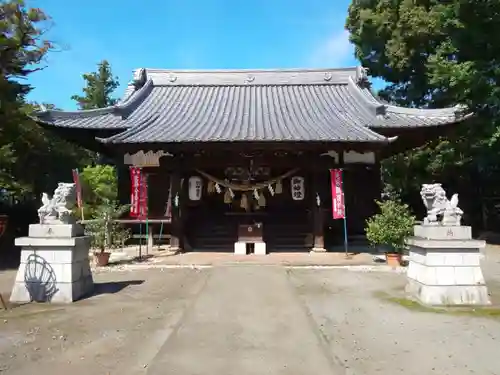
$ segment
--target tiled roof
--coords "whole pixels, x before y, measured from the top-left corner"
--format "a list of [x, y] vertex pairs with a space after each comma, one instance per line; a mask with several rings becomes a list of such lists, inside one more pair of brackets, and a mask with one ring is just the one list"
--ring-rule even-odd
[[374, 132], [380, 128], [426, 127], [456, 122], [461, 120], [456, 108], [430, 110], [404, 108], [384, 104], [376, 98], [365, 88], [366, 78], [362, 69], [347, 69], [321, 70], [205, 71], [174, 71], [143, 69], [136, 71], [133, 82], [127, 88], [125, 96], [118, 105], [108, 108], [90, 111], [70, 112], [47, 111], [38, 115], [39, 120], [55, 126], [94, 129], [124, 129], [124, 131], [102, 141], [108, 143], [148, 143], [240, 141], [311, 141], [388, 142], [387, 138]]

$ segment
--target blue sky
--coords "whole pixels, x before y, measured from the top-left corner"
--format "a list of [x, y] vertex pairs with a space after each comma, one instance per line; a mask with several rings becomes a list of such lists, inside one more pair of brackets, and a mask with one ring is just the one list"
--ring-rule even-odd
[[60, 109], [75, 110], [76, 104], [70, 99], [71, 95], [80, 93], [84, 84], [81, 74], [95, 70], [98, 62], [106, 58], [110, 63], [121, 84], [115, 95], [120, 96], [132, 75], [132, 70], [140, 67], [155, 68], [188, 69], [338, 67], [357, 65], [344, 25], [350, 0], [256, 0], [252, 1], [224, 0], [147, 0], [130, 2], [114, 0], [90, 0], [84, 1], [52, 0], [28, 0], [28, 5], [42, 8], [52, 19], [47, 37], [58, 45], [59, 51], [50, 53], [46, 58], [44, 70], [33, 74], [29, 80], [34, 89], [29, 95], [29, 100], [56, 104]]

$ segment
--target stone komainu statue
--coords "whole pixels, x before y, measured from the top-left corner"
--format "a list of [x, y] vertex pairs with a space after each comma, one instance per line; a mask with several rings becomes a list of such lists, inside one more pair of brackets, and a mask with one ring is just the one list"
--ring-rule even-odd
[[51, 199], [50, 200], [47, 193], [42, 193], [42, 206], [38, 210], [40, 224], [73, 224], [75, 221], [72, 210], [76, 202], [76, 185], [73, 183], [58, 183], [58, 186], [55, 190]]
[[427, 210], [427, 215], [424, 219], [424, 225], [438, 225], [440, 224], [454, 226], [459, 226], [462, 218], [463, 212], [458, 206], [458, 194], [454, 194], [450, 200], [447, 199], [445, 191], [439, 183], [435, 183], [433, 184], [423, 184], [420, 193], [424, 204]]

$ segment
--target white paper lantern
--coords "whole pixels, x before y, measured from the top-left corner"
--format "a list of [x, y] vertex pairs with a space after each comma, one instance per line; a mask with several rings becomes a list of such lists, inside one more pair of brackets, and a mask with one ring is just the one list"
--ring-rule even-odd
[[189, 179], [188, 187], [188, 191], [189, 199], [193, 201], [198, 201], [201, 199], [202, 191], [202, 181], [201, 177], [197, 176], [191, 176]]
[[291, 191], [292, 199], [296, 201], [300, 201], [304, 199], [305, 195], [305, 187], [304, 178], [299, 176], [295, 176], [291, 178]]

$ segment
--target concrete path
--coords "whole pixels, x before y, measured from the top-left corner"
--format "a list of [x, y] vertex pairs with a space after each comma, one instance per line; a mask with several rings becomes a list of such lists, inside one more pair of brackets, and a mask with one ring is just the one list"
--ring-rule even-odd
[[219, 375], [282, 374], [309, 374], [322, 375], [343, 374], [343, 370], [329, 353], [317, 328], [296, 295], [287, 278], [284, 268], [269, 266], [260, 267], [242, 266], [214, 268], [203, 290], [188, 308], [177, 328], [165, 343], [148, 367], [148, 375], [173, 374], [180, 375], [215, 374]]

